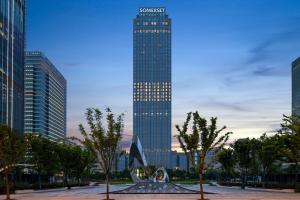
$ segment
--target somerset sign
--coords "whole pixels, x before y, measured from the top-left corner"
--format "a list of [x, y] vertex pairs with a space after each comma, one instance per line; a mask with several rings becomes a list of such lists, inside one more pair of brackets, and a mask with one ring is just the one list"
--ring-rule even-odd
[[140, 13], [163, 13], [165, 10], [165, 8], [141, 8], [139, 9]]

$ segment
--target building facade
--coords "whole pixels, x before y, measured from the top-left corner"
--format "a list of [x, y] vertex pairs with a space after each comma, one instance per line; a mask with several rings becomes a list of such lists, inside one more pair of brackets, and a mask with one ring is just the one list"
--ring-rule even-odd
[[139, 8], [139, 13], [133, 21], [133, 134], [139, 137], [149, 165], [170, 167], [171, 147], [171, 59], [171, 20], [166, 13], [166, 9], [162, 7], [152, 8]]
[[292, 114], [295, 115], [300, 115], [300, 57], [293, 62], [292, 63]]
[[171, 157], [172, 163], [172, 168], [173, 170], [177, 170], [188, 171], [189, 167], [189, 161], [188, 157], [185, 153], [181, 152], [172, 151]]
[[24, 74], [25, 84], [25, 109], [24, 113], [25, 129], [25, 133], [30, 133], [39, 134], [54, 141], [65, 139], [66, 135], [66, 81], [63, 76], [48, 59], [43, 53], [35, 51], [26, 52], [25, 61], [25, 70]]
[[24, 114], [23, 116], [24, 108], [24, 80], [23, 76], [24, 70], [24, 58], [25, 36], [25, 0], [1, 0], [0, 3], [0, 93], [1, 91], [0, 100], [0, 123], [9, 125], [12, 128], [16, 130], [19, 134], [23, 134], [24, 130]]
[[128, 164], [129, 158], [129, 154], [126, 153], [122, 155], [117, 158], [116, 161], [117, 162], [116, 165], [116, 171], [123, 172], [121, 171], [128, 170]]

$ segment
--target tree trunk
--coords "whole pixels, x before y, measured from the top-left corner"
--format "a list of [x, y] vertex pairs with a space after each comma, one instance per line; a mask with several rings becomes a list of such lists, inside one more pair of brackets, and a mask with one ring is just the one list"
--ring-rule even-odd
[[10, 200], [10, 187], [9, 176], [6, 172], [5, 174], [6, 188], [6, 200]]
[[50, 185], [53, 183], [51, 174], [48, 179]]
[[241, 173], [242, 177], [240, 178], [242, 178], [241, 189], [245, 189], [245, 174], [242, 170], [242, 175]]
[[229, 170], [226, 170], [226, 175], [225, 179], [227, 183], [229, 183], [231, 178], [230, 179], [230, 174]]
[[200, 164], [199, 172], [200, 182], [200, 188], [201, 200], [204, 200], [203, 184], [203, 173], [204, 163], [204, 159], [205, 158], [201, 157]]
[[299, 168], [298, 170], [299, 166], [298, 162], [296, 162], [296, 172], [295, 177], [296, 175], [295, 180], [295, 187], [297, 185], [299, 174]]
[[267, 170], [263, 169], [263, 182], [262, 187], [265, 188], [266, 182], [266, 171]]
[[66, 173], [65, 178], [65, 183], [67, 187], [67, 189], [71, 189], [71, 188], [68, 181], [68, 175]]
[[42, 189], [41, 178], [41, 174], [39, 172], [38, 177], [39, 190], [40, 189]]
[[204, 200], [203, 187], [203, 177], [202, 173], [203, 173], [201, 169], [199, 176], [200, 174], [200, 188], [201, 200]]
[[109, 200], [109, 173], [107, 173], [106, 176], [106, 200]]
[[283, 188], [281, 187], [282, 183], [282, 174], [279, 174], [279, 181], [280, 185], [279, 183], [279, 189]]

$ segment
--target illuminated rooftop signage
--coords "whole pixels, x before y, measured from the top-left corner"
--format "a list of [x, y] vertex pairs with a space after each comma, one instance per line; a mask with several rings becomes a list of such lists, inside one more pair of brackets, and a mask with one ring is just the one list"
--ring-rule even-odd
[[165, 8], [160, 7], [156, 8], [152, 8], [142, 7], [144, 8], [140, 8], [139, 11], [141, 13], [161, 13], [165, 12]]

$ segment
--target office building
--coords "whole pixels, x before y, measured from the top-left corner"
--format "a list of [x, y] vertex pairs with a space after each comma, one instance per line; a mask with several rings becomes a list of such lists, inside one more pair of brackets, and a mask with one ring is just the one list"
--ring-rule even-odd
[[188, 171], [189, 167], [189, 161], [188, 156], [184, 153], [182, 152], [172, 151], [171, 155], [172, 165], [172, 169], [175, 170]]
[[63, 76], [48, 59], [43, 53], [36, 51], [27, 51], [25, 58], [25, 98], [25, 133], [30, 133], [39, 134], [54, 141], [58, 141], [66, 138], [66, 81]]
[[295, 115], [300, 115], [300, 57], [293, 62], [292, 63], [292, 114]]
[[117, 162], [116, 165], [116, 171], [123, 172], [121, 171], [128, 170], [128, 166], [129, 154], [126, 153], [122, 155], [117, 158], [116, 161]]
[[171, 147], [171, 20], [168, 16], [164, 7], [144, 7], [139, 9], [139, 12], [133, 22], [133, 134], [139, 137], [149, 165], [170, 167]]
[[24, 117], [23, 113], [24, 109], [24, 81], [23, 77], [24, 69], [25, 23], [25, 0], [1, 0], [0, 3], [0, 94], [0, 124], [6, 124], [16, 130], [19, 134], [23, 134], [24, 121]]

